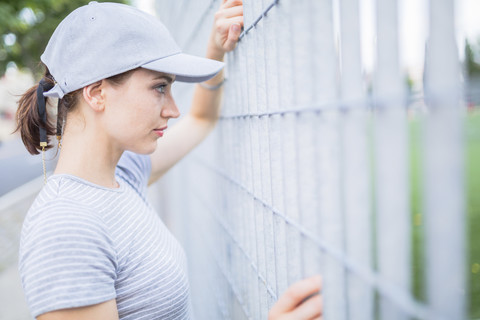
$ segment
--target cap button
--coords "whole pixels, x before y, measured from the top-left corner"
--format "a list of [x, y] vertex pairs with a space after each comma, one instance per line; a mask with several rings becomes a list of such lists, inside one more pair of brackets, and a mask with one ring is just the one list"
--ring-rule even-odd
[[90, 0], [89, 5], [95, 4], [98, 4], [98, 2], [96, 1], [91, 1]]

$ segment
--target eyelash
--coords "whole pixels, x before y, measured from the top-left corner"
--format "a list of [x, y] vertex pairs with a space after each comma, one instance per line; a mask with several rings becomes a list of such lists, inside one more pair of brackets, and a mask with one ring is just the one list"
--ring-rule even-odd
[[154, 89], [161, 94], [165, 94], [166, 93], [166, 89], [168, 85], [166, 84], [160, 84], [156, 86], [155, 85]]

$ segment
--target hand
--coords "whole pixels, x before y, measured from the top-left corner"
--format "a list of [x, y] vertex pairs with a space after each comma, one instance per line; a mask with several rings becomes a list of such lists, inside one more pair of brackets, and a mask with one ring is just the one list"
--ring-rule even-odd
[[215, 19], [208, 47], [212, 54], [223, 57], [224, 53], [231, 51], [235, 48], [236, 44], [241, 33], [241, 29], [243, 26], [243, 0], [222, 0], [222, 3], [219, 9], [215, 14]]
[[[315, 294], [321, 291], [322, 281], [320, 276], [315, 276], [297, 282], [290, 286], [271, 309], [268, 316], [268, 320], [322, 320], [323, 306], [322, 296], [319, 294]], [[313, 294], [315, 295], [305, 301], [303, 300]]]

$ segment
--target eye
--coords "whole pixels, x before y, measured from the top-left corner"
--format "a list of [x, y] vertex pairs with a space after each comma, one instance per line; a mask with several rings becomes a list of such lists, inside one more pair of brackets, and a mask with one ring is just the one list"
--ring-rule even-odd
[[162, 94], [166, 93], [168, 84], [158, 84], [160, 85], [156, 85], [154, 88], [156, 91]]

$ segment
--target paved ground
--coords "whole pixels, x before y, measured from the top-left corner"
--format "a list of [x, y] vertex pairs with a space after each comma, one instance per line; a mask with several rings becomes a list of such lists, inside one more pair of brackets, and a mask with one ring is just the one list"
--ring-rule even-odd
[[40, 177], [0, 197], [0, 300], [0, 320], [22, 320], [31, 319], [24, 298], [19, 275], [17, 270], [18, 250], [21, 227], [26, 213], [38, 191], [43, 184], [43, 177]]
[[29, 313], [24, 297], [19, 276], [16, 265], [14, 265], [0, 273], [0, 320], [27, 320], [32, 319]]

